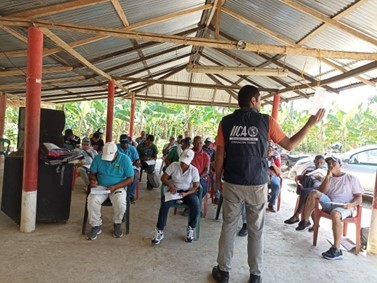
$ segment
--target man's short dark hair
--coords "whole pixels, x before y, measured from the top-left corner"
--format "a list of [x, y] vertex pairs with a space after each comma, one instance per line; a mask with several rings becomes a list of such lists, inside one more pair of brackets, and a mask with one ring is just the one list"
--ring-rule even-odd
[[322, 155], [316, 155], [315, 158], [315, 160], [321, 159], [325, 160], [324, 156]]
[[146, 138], [146, 140], [151, 140], [149, 141], [154, 142], [155, 138], [154, 135], [148, 135]]
[[94, 132], [96, 133], [93, 133], [93, 138], [99, 139], [100, 138], [100, 134], [98, 132]]
[[182, 140], [182, 144], [183, 143], [187, 145], [191, 145], [192, 143], [192, 139], [190, 137], [186, 137], [186, 138]]
[[258, 88], [255, 87], [250, 85], [245, 85], [247, 86], [243, 86], [239, 91], [238, 96], [238, 103], [239, 107], [249, 107], [249, 104], [252, 97], [255, 97], [257, 100], [260, 95]]

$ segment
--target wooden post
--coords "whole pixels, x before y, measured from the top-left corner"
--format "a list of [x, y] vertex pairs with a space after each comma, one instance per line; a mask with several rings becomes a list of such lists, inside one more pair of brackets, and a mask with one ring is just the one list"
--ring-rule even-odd
[[377, 254], [377, 171], [376, 173], [375, 184], [373, 202], [372, 209], [370, 226], [368, 238], [367, 249], [367, 253], [376, 254]]
[[108, 94], [107, 113], [106, 133], [106, 142], [111, 142], [112, 140], [113, 123], [114, 115], [114, 99], [115, 85], [113, 80], [110, 80], [108, 86]]
[[136, 96], [133, 92], [131, 99], [131, 105], [130, 120], [129, 135], [133, 140], [134, 128], [135, 111]]
[[29, 27], [28, 32], [27, 68], [26, 89], [26, 100], [24, 150], [22, 197], [21, 212], [20, 231], [28, 233], [35, 231], [36, 218], [37, 196], [38, 167], [39, 161], [39, 148], [40, 126], [40, 107], [41, 97], [42, 75], [43, 51], [43, 34], [40, 29], [33, 27]]
[[2, 138], [4, 137], [5, 129], [5, 123], [6, 105], [6, 94], [4, 93], [0, 93], [0, 138]]

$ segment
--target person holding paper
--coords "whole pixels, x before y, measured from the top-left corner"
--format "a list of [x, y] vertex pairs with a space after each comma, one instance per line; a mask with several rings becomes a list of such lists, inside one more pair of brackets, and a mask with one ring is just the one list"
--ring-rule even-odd
[[322, 175], [318, 169], [325, 170], [321, 168], [325, 165], [325, 158], [321, 155], [316, 155], [314, 161], [315, 168], [310, 168], [305, 171], [302, 175], [297, 176], [296, 182], [297, 186], [297, 193], [299, 196], [299, 203], [296, 210], [293, 215], [293, 216], [283, 222], [286, 224], [293, 224], [299, 222], [299, 218], [308, 196], [311, 191], [317, 188], [321, 185], [323, 179], [324, 179], [325, 175]]
[[80, 149], [75, 149], [75, 151], [77, 151], [84, 155], [84, 159], [76, 165], [76, 168], [77, 172], [82, 179], [85, 184], [84, 191], [86, 192], [89, 185], [89, 179], [88, 175], [89, 173], [89, 169], [94, 158], [97, 154], [97, 153], [98, 152], [91, 148], [90, 139], [86, 137], [82, 139], [82, 148]]
[[158, 178], [155, 168], [158, 151], [157, 147], [154, 143], [155, 137], [152, 135], [148, 135], [145, 140], [145, 141], [138, 144], [137, 149], [140, 159], [142, 163], [141, 165], [141, 169], [146, 171], [148, 175], [150, 175], [147, 179], [147, 190], [152, 190], [153, 186], [149, 180]]
[[315, 199], [319, 198], [320, 203], [324, 212], [331, 214], [334, 240], [333, 246], [327, 251], [321, 254], [325, 258], [331, 260], [341, 259], [343, 255], [340, 249], [340, 244], [342, 237], [342, 220], [352, 215], [354, 208], [362, 202], [362, 195], [364, 192], [359, 181], [355, 176], [342, 172], [341, 169], [342, 161], [336, 157], [329, 157], [325, 159], [328, 166], [327, 174], [319, 188], [316, 190], [311, 191], [306, 203], [306, 208], [302, 219], [295, 230], [302, 231], [311, 225], [309, 218], [315, 206]]
[[176, 194], [179, 194], [183, 202], [189, 206], [189, 218], [186, 239], [187, 242], [192, 242], [194, 238], [194, 232], [196, 227], [197, 217], [199, 217], [200, 208], [199, 205], [199, 198], [197, 193], [199, 186], [200, 177], [197, 168], [191, 165], [195, 153], [190, 149], [187, 149], [182, 152], [178, 162], [173, 162], [167, 167], [161, 178], [162, 183], [167, 187], [169, 191], [173, 196], [172, 200], [166, 201], [162, 201], [158, 217], [155, 234], [152, 240], [152, 244], [158, 245], [164, 237], [164, 228], [166, 225], [169, 208], [175, 202]]
[[232, 114], [223, 117], [218, 127], [216, 146], [215, 166], [218, 187], [223, 197], [223, 222], [218, 247], [217, 265], [212, 268], [212, 276], [217, 282], [225, 283], [229, 281], [229, 273], [231, 266], [235, 238], [242, 207], [246, 203], [246, 210], [248, 233], [248, 259], [250, 278], [250, 282], [261, 282], [263, 251], [263, 232], [266, 212], [268, 176], [267, 151], [268, 143], [270, 139], [285, 149], [290, 151], [302, 141], [312, 127], [320, 121], [324, 115], [324, 109], [320, 109], [315, 115], [310, 116], [305, 125], [295, 134], [291, 137], [287, 137], [275, 119], [268, 115], [259, 113], [261, 107], [262, 99], [259, 91], [255, 86], [245, 85], [238, 91], [238, 104], [240, 109], [235, 110]]
[[130, 144], [130, 138], [127, 134], [123, 134], [121, 135], [120, 136], [119, 142], [117, 145], [118, 151], [127, 155], [131, 160], [133, 165], [134, 171], [134, 178], [132, 184], [129, 189], [130, 199], [131, 203], [135, 203], [135, 193], [136, 185], [138, 178], [138, 173], [140, 170], [140, 161], [138, 153], [136, 149], [133, 145]]
[[91, 164], [89, 177], [90, 185], [93, 189], [99, 186], [105, 187], [109, 192], [109, 194], [89, 194], [87, 201], [89, 224], [93, 227], [87, 237], [88, 240], [95, 240], [102, 231], [101, 228], [102, 223], [101, 212], [102, 203], [109, 197], [113, 206], [114, 237], [119, 238], [123, 236], [121, 225], [124, 214], [127, 208], [127, 192], [126, 187], [131, 185], [133, 181], [134, 172], [130, 158], [124, 154], [119, 152], [115, 143], [113, 142], [107, 142], [103, 148], [102, 153], [96, 156]]

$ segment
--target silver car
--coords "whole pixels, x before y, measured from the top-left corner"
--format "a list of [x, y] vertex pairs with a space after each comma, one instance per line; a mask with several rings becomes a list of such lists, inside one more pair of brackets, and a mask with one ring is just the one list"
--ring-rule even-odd
[[377, 169], [377, 144], [375, 145], [370, 145], [361, 147], [344, 153], [338, 156], [343, 161], [342, 169], [344, 172], [349, 173], [357, 177], [365, 191], [366, 194], [374, 194], [374, 188], [375, 184]]

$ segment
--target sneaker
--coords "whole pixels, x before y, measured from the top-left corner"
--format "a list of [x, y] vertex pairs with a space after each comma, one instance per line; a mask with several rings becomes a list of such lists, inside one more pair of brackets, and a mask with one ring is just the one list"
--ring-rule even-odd
[[152, 244], [156, 245], [160, 244], [161, 240], [165, 239], [164, 238], [164, 234], [162, 230], [160, 230], [156, 229], [155, 232], [155, 234], [151, 242], [152, 242]]
[[113, 228], [114, 226], [114, 230], [113, 237], [115, 238], [119, 238], [123, 236], [123, 233], [121, 229], [121, 223], [114, 223]]
[[245, 222], [242, 227], [238, 233], [238, 236], [243, 237], [247, 236], [248, 234], [247, 224]]
[[322, 255], [325, 259], [332, 260], [338, 260], [343, 258], [343, 254], [341, 250], [336, 248], [337, 247], [332, 247], [327, 251], [322, 253]]
[[221, 271], [218, 265], [214, 267], [213, 266], [212, 272], [212, 276], [217, 283], [228, 283], [229, 281], [229, 272], [223, 271]]
[[310, 225], [311, 227], [311, 222], [308, 220], [309, 221], [301, 220], [296, 228], [296, 231], [303, 231], [309, 227]]
[[101, 226], [93, 226], [91, 230], [87, 237], [87, 240], [93, 240], [97, 239], [97, 235], [101, 234], [102, 233]]
[[274, 207], [273, 205], [268, 205], [267, 211], [268, 211], [276, 213], [277, 211]]
[[191, 243], [194, 239], [194, 231], [195, 229], [190, 227], [190, 226], [187, 227], [187, 231], [186, 242], [187, 242]]
[[135, 204], [136, 203], [135, 198], [134, 196], [130, 196], [130, 202], [131, 204]]
[[252, 274], [250, 272], [250, 276], [249, 283], [261, 283], [262, 281], [261, 276]]

